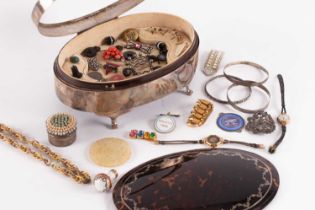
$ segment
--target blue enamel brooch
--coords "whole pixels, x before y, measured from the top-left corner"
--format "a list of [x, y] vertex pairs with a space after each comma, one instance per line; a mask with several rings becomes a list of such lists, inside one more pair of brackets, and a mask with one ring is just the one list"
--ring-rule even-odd
[[221, 113], [218, 118], [217, 120], [217, 124], [219, 128], [225, 131], [232, 132], [241, 132], [245, 125], [245, 120], [239, 115], [231, 113]]

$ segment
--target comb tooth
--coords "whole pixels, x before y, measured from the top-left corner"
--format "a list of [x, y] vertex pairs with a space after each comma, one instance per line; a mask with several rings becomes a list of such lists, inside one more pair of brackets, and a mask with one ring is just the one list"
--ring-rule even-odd
[[205, 110], [209, 109], [207, 108], [209, 107], [203, 104], [199, 103], [198, 106], [198, 108]]
[[206, 111], [198, 108], [193, 109], [195, 110], [195, 112], [201, 115], [203, 115], [207, 112]]
[[199, 102], [202, 102], [200, 103], [204, 104], [208, 106], [211, 105], [211, 102], [208, 101], [204, 99], [200, 99]]
[[192, 113], [192, 116], [197, 119], [199, 119], [199, 120], [203, 118], [203, 116], [197, 113]]

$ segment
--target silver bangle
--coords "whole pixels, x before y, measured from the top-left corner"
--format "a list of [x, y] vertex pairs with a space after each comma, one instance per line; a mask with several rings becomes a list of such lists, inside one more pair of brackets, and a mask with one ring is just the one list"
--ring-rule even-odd
[[[224, 68], [223, 71], [224, 76], [230, 81], [235, 84], [237, 84], [245, 86], [257, 86], [262, 85], [268, 81], [269, 77], [269, 72], [262, 66], [258, 64], [252, 62], [246, 61], [237, 61], [239, 62], [235, 62], [227, 64]], [[258, 81], [244, 80], [234, 76], [230, 75], [227, 73], [227, 69], [231, 67], [231, 66], [235, 66], [237, 65], [245, 65], [250, 66], [259, 71], [263, 72], [265, 75], [266, 76], [262, 79], [264, 80]]]
[[[209, 84], [213, 82], [213, 81], [221, 78], [225, 78], [225, 76], [223, 75], [219, 75], [212, 78], [207, 81], [204, 87], [205, 94], [211, 99], [219, 103], [224, 104], [229, 104], [229, 101], [222, 99], [217, 98], [212, 95], [208, 90], [207, 88]], [[236, 104], [240, 104], [245, 102], [250, 98], [252, 94], [252, 90], [251, 87], [243, 86], [248, 89], [248, 93], [245, 97], [234, 102]]]
[[268, 98], [267, 96], [268, 99], [265, 105], [261, 108], [255, 110], [245, 109], [240, 107], [236, 102], [237, 101], [232, 101], [229, 94], [231, 90], [232, 89], [238, 86], [242, 86], [244, 85], [234, 84], [228, 88], [227, 97], [228, 103], [235, 109], [241, 112], [249, 114], [254, 114], [260, 111], [263, 111], [267, 109], [270, 103], [271, 99], [271, 95], [268, 89], [264, 86], [260, 84], [258, 84], [252, 87], [252, 88], [256, 88], [255, 87], [260, 89], [267, 94]]

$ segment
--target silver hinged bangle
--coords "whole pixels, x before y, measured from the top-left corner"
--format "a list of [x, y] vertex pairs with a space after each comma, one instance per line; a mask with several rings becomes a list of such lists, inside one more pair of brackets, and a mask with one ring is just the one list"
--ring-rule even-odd
[[[221, 78], [225, 78], [225, 76], [223, 75], [219, 75], [217, 76], [216, 76], [207, 81], [207, 82], [204, 87], [205, 94], [211, 99], [219, 103], [224, 104], [229, 104], [229, 102], [227, 100], [219, 99], [210, 94], [207, 88], [210, 83], [217, 79]], [[248, 89], [248, 95], [245, 97], [241, 99], [234, 102], [236, 104], [240, 104], [245, 102], [251, 97], [252, 91], [251, 87], [244, 87]]]
[[[230, 81], [234, 84], [236, 84], [246, 86], [257, 86], [262, 85], [268, 81], [269, 77], [269, 73], [265, 68], [258, 64], [252, 62], [246, 61], [237, 61], [239, 62], [235, 62], [227, 64], [224, 68], [223, 71], [224, 76]], [[236, 66], [237, 65], [245, 65], [250, 66], [264, 73], [266, 76], [263, 80], [259, 81], [245, 80], [239, 78], [228, 74], [226, 70], [232, 66]]]
[[227, 95], [228, 103], [235, 109], [241, 112], [249, 114], [253, 114], [257, 112], [266, 110], [268, 107], [270, 103], [271, 99], [271, 95], [268, 89], [264, 86], [260, 84], [259, 86], [259, 84], [253, 87], [255, 87], [260, 89], [267, 94], [268, 98], [268, 99], [265, 105], [261, 108], [255, 110], [251, 110], [242, 108], [235, 103], [235, 101], [231, 100], [230, 93], [230, 91], [234, 88], [238, 86], [242, 86], [244, 85], [233, 84], [228, 88]]

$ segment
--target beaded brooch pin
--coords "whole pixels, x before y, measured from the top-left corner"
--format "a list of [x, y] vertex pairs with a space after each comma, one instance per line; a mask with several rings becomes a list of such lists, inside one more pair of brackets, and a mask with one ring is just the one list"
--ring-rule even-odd
[[131, 130], [130, 134], [129, 132], [129, 137], [133, 139], [140, 139], [150, 141], [156, 141], [157, 139], [157, 134], [154, 132], [148, 132], [140, 130], [139, 131], [137, 130]]

